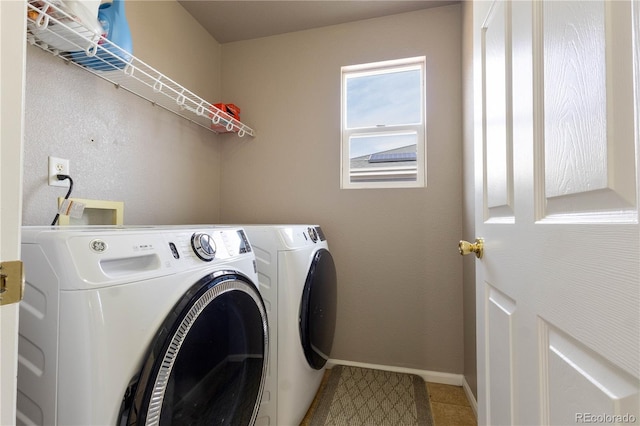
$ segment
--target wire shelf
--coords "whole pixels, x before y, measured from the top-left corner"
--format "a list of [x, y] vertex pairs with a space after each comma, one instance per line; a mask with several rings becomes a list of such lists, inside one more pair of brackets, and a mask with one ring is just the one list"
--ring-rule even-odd
[[27, 6], [27, 41], [32, 44], [107, 81], [175, 114], [216, 133], [234, 132], [241, 136], [254, 136], [254, 130], [169, 78], [104, 37], [99, 30], [89, 28], [60, 0], [29, 0]]

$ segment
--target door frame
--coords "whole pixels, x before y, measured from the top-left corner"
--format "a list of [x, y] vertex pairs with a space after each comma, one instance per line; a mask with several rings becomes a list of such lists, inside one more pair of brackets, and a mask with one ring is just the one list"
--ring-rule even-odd
[[[26, 0], [1, 0], [0, 5], [0, 194], [0, 261], [20, 260], [20, 230], [22, 213], [23, 127], [24, 108], [26, 45], [26, 20], [24, 15], [26, 10]], [[18, 321], [18, 303], [0, 307], [0, 424], [15, 424], [16, 404]]]

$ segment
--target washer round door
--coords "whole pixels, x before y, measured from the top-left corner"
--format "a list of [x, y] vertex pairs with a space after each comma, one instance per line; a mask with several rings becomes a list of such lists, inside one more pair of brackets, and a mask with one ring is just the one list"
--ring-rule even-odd
[[301, 302], [299, 323], [301, 341], [305, 356], [307, 361], [312, 368], [319, 370], [324, 367], [329, 357], [332, 348], [335, 329], [337, 302], [337, 279], [334, 261], [329, 251], [325, 249], [319, 249], [314, 256], [306, 279]]
[[255, 286], [243, 275], [232, 272], [217, 272], [202, 279], [192, 287], [176, 305], [156, 335], [140, 373], [129, 388], [123, 402], [120, 425], [248, 425], [254, 423], [260, 403], [266, 372], [268, 348], [267, 316], [263, 302]]

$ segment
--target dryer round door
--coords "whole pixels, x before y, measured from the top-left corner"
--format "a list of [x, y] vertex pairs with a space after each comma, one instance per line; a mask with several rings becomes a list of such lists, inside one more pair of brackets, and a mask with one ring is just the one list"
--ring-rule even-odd
[[123, 401], [120, 425], [253, 425], [258, 411], [266, 372], [268, 348], [268, 334], [266, 310], [258, 291], [248, 278], [235, 272], [217, 272], [202, 279], [192, 287], [175, 306], [156, 335], [139, 375], [133, 380]]
[[312, 368], [319, 370], [324, 367], [329, 357], [332, 348], [335, 329], [337, 302], [337, 279], [334, 261], [329, 251], [325, 249], [320, 249], [315, 253], [306, 279], [301, 302], [299, 323], [301, 341], [305, 356], [307, 361]]

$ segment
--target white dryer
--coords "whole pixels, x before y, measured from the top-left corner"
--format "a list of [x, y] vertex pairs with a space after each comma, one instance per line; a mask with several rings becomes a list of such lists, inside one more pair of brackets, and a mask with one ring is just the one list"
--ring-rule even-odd
[[262, 404], [258, 414], [256, 425], [285, 426], [298, 426], [309, 408], [320, 385], [332, 347], [335, 328], [337, 296], [337, 281], [335, 265], [320, 225], [242, 225], [254, 250], [258, 266], [259, 289], [266, 306], [270, 330], [269, 370], [267, 374]]
[[22, 256], [26, 277], [25, 296], [20, 308], [17, 423], [45, 425], [107, 425], [254, 424], [263, 388], [268, 356], [268, 327], [265, 307], [257, 288], [254, 254], [243, 230], [237, 227], [196, 227], [151, 227], [129, 228], [107, 227], [24, 227], [22, 233]]

